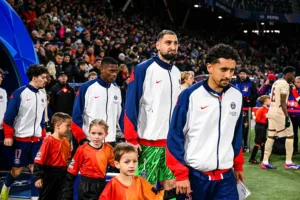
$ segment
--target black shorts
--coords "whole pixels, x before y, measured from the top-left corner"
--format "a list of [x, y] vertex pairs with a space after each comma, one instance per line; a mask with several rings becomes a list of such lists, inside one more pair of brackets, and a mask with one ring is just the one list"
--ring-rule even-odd
[[81, 200], [98, 200], [101, 194], [105, 187], [106, 183], [105, 178], [96, 179], [83, 176], [81, 176], [78, 188], [78, 199]]
[[255, 144], [257, 144], [261, 145], [261, 144], [266, 142], [266, 137], [268, 125], [267, 124], [257, 123], [256, 122], [255, 129]]
[[40, 189], [39, 196], [39, 200], [54, 200], [58, 199], [60, 190], [61, 190], [61, 187], [67, 172], [66, 173], [66, 170], [59, 173], [49, 173], [49, 171], [45, 171], [45, 176], [41, 179], [43, 179], [43, 188]]

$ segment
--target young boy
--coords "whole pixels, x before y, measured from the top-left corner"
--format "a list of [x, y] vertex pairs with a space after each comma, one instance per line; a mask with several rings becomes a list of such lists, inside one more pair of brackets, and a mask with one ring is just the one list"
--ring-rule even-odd
[[175, 198], [176, 194], [175, 188], [167, 191], [162, 190], [158, 191], [149, 183], [142, 177], [134, 176], [134, 173], [137, 167], [138, 158], [138, 154], [135, 148], [131, 145], [127, 143], [119, 143], [114, 150], [114, 155], [115, 165], [120, 171], [120, 175], [113, 178], [111, 180], [106, 186], [99, 199], [100, 200], [110, 200], [114, 199], [121, 200], [136, 200], [140, 199], [149, 200], [159, 200]]
[[66, 137], [70, 131], [72, 120], [71, 116], [65, 113], [58, 112], [53, 115], [52, 121], [53, 126], [54, 130], [54, 133], [45, 139], [35, 158], [35, 167], [37, 171], [36, 178], [35, 186], [40, 189], [39, 200], [51, 200], [58, 199], [58, 191], [60, 190], [61, 184], [65, 176], [69, 159], [71, 155], [71, 150], [69, 141]]
[[255, 122], [256, 122], [255, 127], [255, 143], [249, 162], [255, 164], [259, 164], [259, 163], [255, 158], [259, 148], [260, 147], [261, 152], [261, 156], [260, 161], [264, 160], [263, 159], [264, 153], [264, 144], [266, 141], [266, 137], [268, 125], [267, 117], [266, 116], [268, 112], [268, 108], [266, 107], [270, 106], [270, 98], [268, 95], [264, 95], [260, 97], [259, 97], [258, 101], [263, 105], [256, 111], [256, 115]]

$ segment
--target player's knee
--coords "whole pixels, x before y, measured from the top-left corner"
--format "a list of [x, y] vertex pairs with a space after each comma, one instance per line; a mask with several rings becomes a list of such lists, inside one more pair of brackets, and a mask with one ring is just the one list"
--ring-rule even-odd
[[21, 167], [17, 168], [13, 167], [11, 171], [12, 176], [15, 177], [19, 176], [21, 173], [23, 168]]

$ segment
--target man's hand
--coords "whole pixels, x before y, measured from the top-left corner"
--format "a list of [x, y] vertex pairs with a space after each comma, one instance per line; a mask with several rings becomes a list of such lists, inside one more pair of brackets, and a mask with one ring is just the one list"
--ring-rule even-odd
[[265, 82], [265, 85], [270, 85], [270, 82], [268, 78]]
[[244, 183], [244, 172], [242, 171], [234, 171], [235, 179], [236, 177], [236, 182], [239, 183], [240, 181]]
[[38, 179], [35, 183], [35, 186], [38, 188], [42, 188], [43, 187], [43, 183], [42, 179]]
[[289, 127], [291, 122], [290, 123], [290, 118], [287, 116], [285, 120], [285, 128], [288, 128]]
[[193, 191], [191, 191], [190, 181], [188, 179], [186, 180], [180, 181], [176, 181], [176, 194], [189, 194]]
[[141, 146], [138, 144], [137, 145], [133, 145], [138, 152], [141, 152], [142, 150]]
[[4, 145], [7, 146], [12, 146], [13, 142], [13, 139], [11, 138], [5, 138], [4, 141]]

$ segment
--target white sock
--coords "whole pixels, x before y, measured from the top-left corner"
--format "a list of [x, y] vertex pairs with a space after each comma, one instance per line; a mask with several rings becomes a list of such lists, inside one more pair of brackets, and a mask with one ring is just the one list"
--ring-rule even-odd
[[31, 200], [38, 200], [38, 197], [31, 197]]
[[290, 160], [286, 160], [285, 163], [287, 164], [291, 164], [294, 163]]
[[266, 162], [264, 159], [263, 164], [268, 165], [269, 164], [268, 159]]

